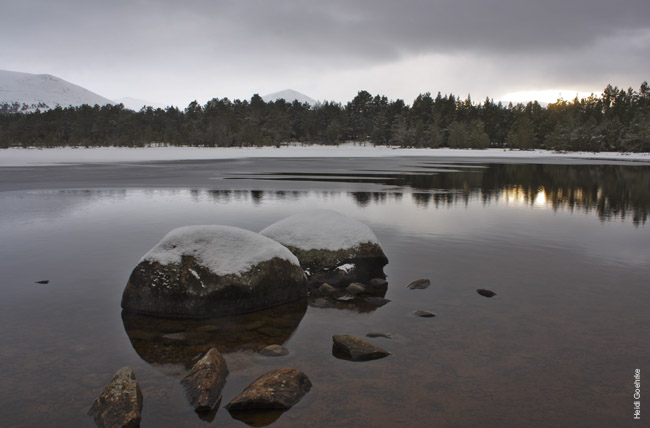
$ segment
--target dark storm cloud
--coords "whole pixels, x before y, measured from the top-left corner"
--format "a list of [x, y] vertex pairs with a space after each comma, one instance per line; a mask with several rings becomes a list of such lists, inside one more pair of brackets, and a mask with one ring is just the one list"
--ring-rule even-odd
[[344, 100], [374, 77], [375, 90], [394, 97], [410, 97], [425, 90], [457, 91], [496, 96], [499, 92], [570, 85], [586, 90], [601, 89], [608, 83], [639, 86], [650, 68], [650, 0], [433, 0], [429, 1], [347, 0], [290, 1], [286, 0], [100, 0], [0, 0], [0, 69], [56, 74], [105, 94], [147, 96], [154, 100], [172, 99], [176, 102], [217, 95], [247, 97], [257, 91], [273, 92], [302, 82], [313, 87], [315, 97], [337, 97]]
[[5, 39], [2, 45], [35, 43], [52, 48], [66, 48], [77, 51], [103, 49], [116, 55], [122, 49], [126, 55], [151, 49], [170, 50], [200, 48], [207, 54], [237, 53], [267, 56], [274, 54], [284, 58], [293, 56], [372, 59], [387, 60], [402, 54], [467, 51], [522, 52], [578, 49], [621, 33], [650, 29], [650, 1], [644, 0], [547, 0], [543, 1], [493, 0], [388, 1], [384, 0], [328, 1], [172, 1], [36, 1], [24, 0], [20, 2], [2, 2], [2, 26]]

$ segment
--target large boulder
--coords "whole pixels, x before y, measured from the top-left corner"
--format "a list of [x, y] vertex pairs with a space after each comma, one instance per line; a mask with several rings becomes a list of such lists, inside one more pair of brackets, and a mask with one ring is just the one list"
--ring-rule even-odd
[[384, 279], [383, 267], [389, 262], [377, 238], [368, 225], [331, 210], [321, 209], [299, 213], [279, 221], [262, 230], [260, 234], [268, 237], [287, 247], [297, 257], [308, 276], [310, 284], [318, 288], [323, 282], [343, 288], [353, 282], [366, 282], [371, 278], [379, 277]]
[[122, 296], [122, 308], [128, 311], [164, 317], [201, 318], [250, 312], [288, 302], [307, 296], [306, 277], [297, 259], [289, 250], [273, 240], [253, 232], [230, 226], [188, 226], [172, 230], [142, 258], [131, 274]]

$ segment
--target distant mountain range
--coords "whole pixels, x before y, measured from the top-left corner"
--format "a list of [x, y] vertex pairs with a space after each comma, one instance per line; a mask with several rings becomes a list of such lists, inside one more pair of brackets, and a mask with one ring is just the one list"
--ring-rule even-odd
[[[79, 106], [84, 104], [91, 105], [112, 105], [121, 103], [128, 109], [139, 111], [144, 105], [156, 108], [166, 108], [160, 103], [150, 102], [145, 100], [129, 97], [112, 100], [55, 76], [47, 74], [34, 74], [4, 70], [0, 70], [0, 113], [12, 113], [19, 112], [26, 113], [33, 112], [39, 109], [43, 111], [58, 107]], [[317, 101], [304, 94], [291, 89], [287, 89], [282, 91], [266, 95], [262, 97], [265, 102], [269, 102], [282, 99], [290, 103], [296, 100], [301, 103], [315, 105]]]
[[318, 102], [306, 95], [291, 89], [287, 89], [282, 91], [262, 96], [263, 101], [267, 102], [275, 101], [279, 99], [283, 99], [287, 102], [291, 103], [295, 100], [301, 103], [306, 103], [313, 106]]
[[37, 109], [46, 110], [59, 106], [64, 107], [86, 104], [91, 105], [99, 105], [114, 104], [112, 101], [82, 87], [48, 74], [34, 74], [10, 71], [0, 70], [0, 111], [13, 112], [32, 112]]

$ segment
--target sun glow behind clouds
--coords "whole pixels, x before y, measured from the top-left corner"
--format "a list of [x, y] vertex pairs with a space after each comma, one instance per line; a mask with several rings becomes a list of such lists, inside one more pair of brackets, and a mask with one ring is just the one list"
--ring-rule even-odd
[[554, 103], [560, 98], [571, 102], [576, 96], [580, 99], [589, 97], [593, 92], [587, 92], [568, 89], [548, 89], [546, 90], [536, 90], [520, 91], [507, 93], [500, 98], [504, 102], [521, 103], [525, 104], [531, 101], [537, 101], [541, 103]]

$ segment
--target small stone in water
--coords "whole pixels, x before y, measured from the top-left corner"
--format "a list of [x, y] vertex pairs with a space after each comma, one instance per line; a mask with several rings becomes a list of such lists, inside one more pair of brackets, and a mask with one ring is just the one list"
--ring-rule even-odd
[[486, 289], [477, 289], [476, 292], [482, 296], [490, 298], [496, 295], [496, 293], [490, 290]]
[[280, 345], [274, 344], [275, 345], [270, 345], [262, 349], [259, 353], [262, 355], [272, 357], [276, 357], [288, 355], [289, 352], [288, 349]]
[[413, 313], [415, 316], [429, 318], [429, 317], [433, 317], [437, 316], [433, 313], [428, 311], [421, 310], [417, 310]]
[[391, 354], [387, 351], [372, 344], [362, 339], [357, 337], [346, 335], [333, 335], [333, 355], [338, 358], [346, 359], [354, 361], [365, 361], [383, 358]]
[[410, 289], [426, 289], [430, 284], [430, 280], [428, 279], [420, 279], [413, 281], [406, 286]]
[[390, 338], [393, 336], [389, 333], [375, 332], [371, 332], [366, 334], [367, 337], [374, 338], [382, 337], [383, 338]]

